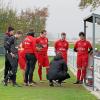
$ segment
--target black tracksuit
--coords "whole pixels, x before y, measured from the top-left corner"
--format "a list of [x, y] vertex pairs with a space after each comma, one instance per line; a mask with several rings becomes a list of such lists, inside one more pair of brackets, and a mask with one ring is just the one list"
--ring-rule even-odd
[[4, 76], [4, 81], [8, 73], [11, 69], [11, 65], [7, 57], [7, 53], [8, 53], [6, 48], [6, 44], [9, 39], [9, 38], [12, 36], [8, 33], [5, 34], [4, 42], [5, 54], [5, 63]]
[[[5, 82], [7, 82], [9, 76], [10, 77], [11, 77], [13, 84], [17, 83], [16, 82], [16, 75], [18, 64], [18, 51], [16, 47], [16, 40], [15, 36], [11, 36], [5, 43], [4, 46], [6, 50], [6, 55], [7, 59], [10, 63], [11, 67], [11, 71], [6, 75]], [[11, 57], [13, 56], [9, 53], [13, 53], [15, 56], [16, 57]]]
[[53, 79], [54, 80], [58, 80], [60, 83], [66, 79], [69, 78], [69, 74], [67, 73], [68, 69], [68, 68], [65, 61], [64, 61], [62, 57], [58, 56], [54, 57], [53, 61], [51, 61], [50, 66], [50, 68], [48, 74], [48, 79], [51, 83]]

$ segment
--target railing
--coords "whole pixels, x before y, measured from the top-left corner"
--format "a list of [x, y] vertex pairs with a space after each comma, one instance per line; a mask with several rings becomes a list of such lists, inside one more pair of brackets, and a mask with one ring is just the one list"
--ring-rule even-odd
[[[95, 56], [94, 59], [94, 89], [100, 90], [100, 57]], [[76, 58], [77, 56], [75, 52], [71, 49], [70, 49], [68, 53], [68, 65], [74, 70], [75, 74], [77, 70], [76, 62]]]
[[94, 62], [94, 88], [99, 89], [100, 91], [100, 57], [95, 57]]

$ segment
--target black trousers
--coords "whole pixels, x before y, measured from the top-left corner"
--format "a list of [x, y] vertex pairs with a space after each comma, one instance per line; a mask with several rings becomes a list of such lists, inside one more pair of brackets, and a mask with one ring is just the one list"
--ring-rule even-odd
[[11, 65], [8, 58], [7, 57], [7, 52], [5, 55], [5, 63], [4, 76], [4, 80], [9, 72], [10, 70], [11, 72]]
[[5, 82], [7, 82], [9, 77], [10, 77], [14, 85], [15, 82], [16, 84], [16, 76], [18, 65], [18, 54], [14, 54], [17, 56], [14, 57], [10, 56], [12, 55], [8, 53], [7, 56], [8, 61], [10, 62], [11, 68], [11, 69], [7, 75], [6, 74]]
[[28, 82], [31, 83], [33, 78], [33, 74], [35, 67], [37, 59], [36, 58], [34, 54], [26, 54], [26, 62], [27, 64], [25, 74], [25, 82], [28, 83]]
[[53, 78], [49, 79], [49, 82], [52, 82], [54, 79], [56, 81], [57, 79], [59, 83], [63, 83], [61, 82], [65, 80], [65, 79], [69, 79], [70, 77], [69, 73], [65, 72], [60, 72], [56, 74], [55, 73], [55, 77], [51, 77]]

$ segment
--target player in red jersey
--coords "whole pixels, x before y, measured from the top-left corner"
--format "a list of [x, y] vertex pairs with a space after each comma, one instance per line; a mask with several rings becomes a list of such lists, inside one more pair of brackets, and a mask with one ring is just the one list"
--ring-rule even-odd
[[62, 32], [64, 33], [61, 33], [61, 39], [60, 39], [55, 42], [55, 52], [58, 53], [56, 52], [61, 52], [62, 54], [62, 56], [66, 63], [67, 63], [67, 51], [69, 47], [69, 44], [67, 40], [66, 39], [66, 33]]
[[77, 82], [76, 80], [75, 84], [82, 84], [84, 79], [85, 79], [86, 73], [86, 69], [88, 65], [88, 56], [91, 51], [92, 51], [92, 47], [90, 43], [90, 42], [85, 39], [85, 33], [84, 32], [80, 32], [79, 34], [80, 40], [77, 41], [74, 46], [74, 51], [77, 52]]
[[26, 64], [25, 51], [23, 47], [22, 48], [23, 43], [22, 45], [23, 42], [21, 42], [18, 48], [18, 62], [23, 75], [23, 79], [25, 82], [25, 74]]
[[47, 54], [48, 48], [48, 38], [46, 37], [47, 33], [47, 32], [48, 31], [44, 30], [39, 34], [41, 35], [37, 38], [36, 42], [37, 46], [41, 46], [41, 50], [37, 51], [37, 55], [38, 65], [38, 73], [40, 80], [41, 82], [42, 80], [42, 67], [46, 67], [46, 74], [47, 76], [49, 65], [49, 59]]
[[34, 85], [33, 76], [34, 71], [36, 62], [37, 61], [36, 56], [36, 38], [34, 36], [35, 32], [34, 34], [33, 30], [30, 30], [27, 35], [23, 42], [23, 47], [25, 51], [26, 64], [25, 77], [25, 85], [28, 86], [28, 85], [33, 86]]

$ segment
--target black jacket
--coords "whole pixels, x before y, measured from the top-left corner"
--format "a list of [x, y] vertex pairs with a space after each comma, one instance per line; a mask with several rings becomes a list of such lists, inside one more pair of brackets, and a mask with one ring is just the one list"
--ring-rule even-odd
[[4, 47], [6, 51], [6, 52], [11, 53], [12, 52], [14, 54], [18, 53], [18, 49], [16, 47], [16, 40], [15, 36], [13, 36], [7, 37], [6, 35], [4, 43]]
[[66, 63], [63, 59], [62, 57], [58, 56], [54, 57], [53, 61], [51, 61], [50, 66], [50, 68], [48, 74], [48, 79], [51, 80], [63, 79], [67, 74], [68, 68]]
[[7, 42], [11, 36], [9, 33], [5, 33], [4, 42], [5, 53], [7, 53], [7, 49], [6, 46]]

